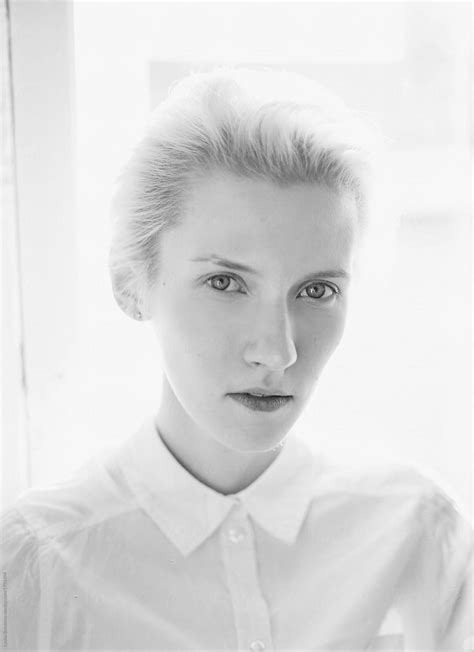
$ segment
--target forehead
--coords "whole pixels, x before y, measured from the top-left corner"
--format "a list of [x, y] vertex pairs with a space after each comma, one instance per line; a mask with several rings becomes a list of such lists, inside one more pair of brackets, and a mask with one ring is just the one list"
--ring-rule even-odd
[[215, 253], [219, 255], [232, 255], [264, 259], [291, 260], [320, 259], [328, 262], [338, 262], [349, 255], [352, 247], [357, 218], [355, 202], [350, 196], [339, 194], [319, 184], [296, 184], [284, 187], [267, 180], [242, 178], [226, 173], [212, 173], [193, 182], [182, 221], [175, 231], [174, 244], [183, 253], [190, 254]]

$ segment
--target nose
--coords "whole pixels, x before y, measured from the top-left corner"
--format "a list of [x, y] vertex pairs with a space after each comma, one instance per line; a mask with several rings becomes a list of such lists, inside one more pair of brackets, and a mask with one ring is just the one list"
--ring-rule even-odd
[[297, 353], [293, 337], [291, 321], [286, 307], [265, 305], [260, 310], [254, 319], [250, 328], [244, 351], [244, 358], [248, 365], [262, 365], [272, 370], [283, 370], [294, 364], [297, 358]]

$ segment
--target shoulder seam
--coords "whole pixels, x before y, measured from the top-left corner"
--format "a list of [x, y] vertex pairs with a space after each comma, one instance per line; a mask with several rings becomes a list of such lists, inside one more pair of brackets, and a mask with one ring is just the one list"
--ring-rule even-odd
[[[17, 510], [27, 525], [30, 532], [40, 541], [46, 541], [53, 540], [59, 537], [65, 536], [69, 534], [78, 534], [101, 523], [105, 523], [119, 516], [130, 513], [136, 509], [140, 509], [139, 506], [130, 506], [128, 509], [108, 515], [107, 517], [101, 520], [99, 518], [80, 524], [69, 526], [61, 524], [57, 525], [53, 525], [45, 524], [36, 528], [35, 529], [29, 521], [26, 514], [22, 512], [17, 508]], [[57, 530], [49, 533], [48, 530]]]

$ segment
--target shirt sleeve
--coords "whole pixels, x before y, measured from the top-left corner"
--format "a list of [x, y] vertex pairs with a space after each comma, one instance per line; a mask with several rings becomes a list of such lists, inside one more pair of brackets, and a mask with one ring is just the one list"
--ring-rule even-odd
[[474, 650], [473, 591], [473, 534], [472, 527], [465, 516], [461, 513], [453, 501], [441, 492], [438, 498], [440, 505], [438, 509], [438, 519], [433, 537], [433, 543], [436, 548], [438, 557], [438, 565], [437, 582], [439, 599], [438, 604], [439, 621], [440, 625], [438, 633], [439, 639], [438, 649], [443, 650]]
[[433, 485], [421, 500], [418, 514], [420, 531], [419, 546], [407, 569], [408, 581], [401, 593], [401, 612], [406, 632], [408, 648], [437, 650], [468, 651], [473, 650], [472, 587], [473, 532], [467, 517], [451, 497], [439, 487]]
[[17, 650], [38, 650], [38, 636], [40, 591], [39, 548], [37, 540], [21, 513], [16, 508], [11, 508], [0, 515], [0, 563], [2, 571], [2, 617], [3, 621], [2, 642], [2, 648]]

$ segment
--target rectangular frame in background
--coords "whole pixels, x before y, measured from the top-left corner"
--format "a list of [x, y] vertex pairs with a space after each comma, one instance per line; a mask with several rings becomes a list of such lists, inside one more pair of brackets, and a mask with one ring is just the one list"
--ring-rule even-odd
[[10, 45], [8, 55], [3, 57], [6, 89], [12, 92], [4, 106], [3, 129], [7, 146], [3, 167], [4, 196], [3, 283], [6, 310], [2, 322], [4, 360], [3, 364], [2, 465], [2, 503], [7, 504], [31, 484], [33, 477], [32, 461], [35, 449], [43, 445], [34, 424], [35, 415], [30, 402], [31, 391], [41, 392], [64, 373], [76, 338], [77, 310], [74, 220], [74, 55], [72, 2], [39, 2], [18, 0], [3, 4], [5, 43]]

